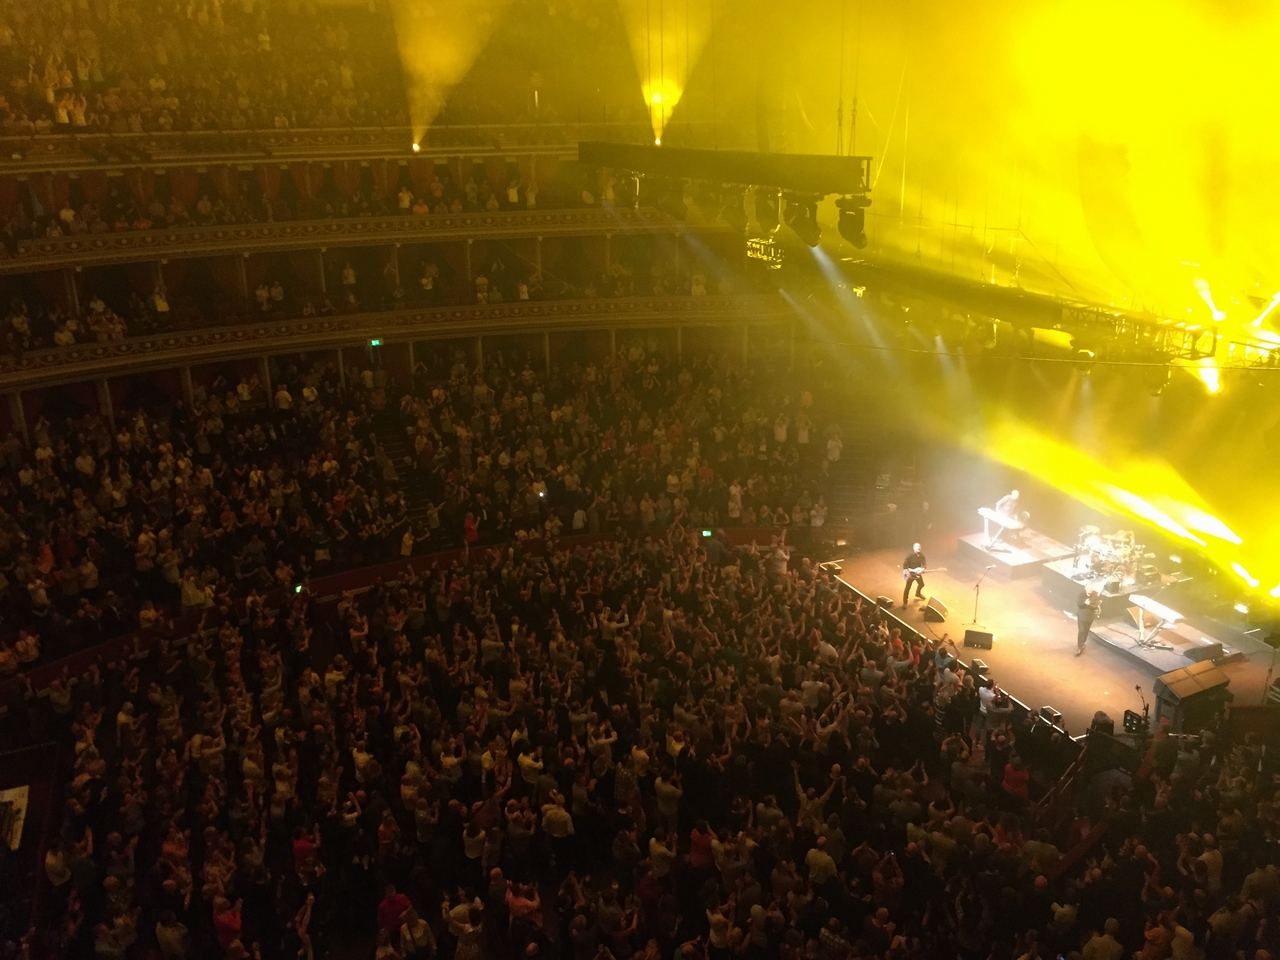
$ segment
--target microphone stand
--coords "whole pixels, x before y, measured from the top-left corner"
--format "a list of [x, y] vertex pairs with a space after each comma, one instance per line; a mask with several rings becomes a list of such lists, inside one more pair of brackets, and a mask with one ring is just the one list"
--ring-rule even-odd
[[978, 618], [980, 594], [980, 589], [982, 584], [990, 570], [994, 569], [996, 565], [989, 565], [984, 570], [974, 586], [974, 609], [973, 620], [963, 626], [983, 626]]

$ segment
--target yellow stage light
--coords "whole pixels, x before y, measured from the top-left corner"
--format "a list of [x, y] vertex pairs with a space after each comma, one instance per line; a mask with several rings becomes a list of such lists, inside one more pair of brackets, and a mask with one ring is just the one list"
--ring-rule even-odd
[[505, 12], [511, 0], [462, 0], [447, 3], [440, 0], [392, 0], [392, 10], [403, 69], [406, 79], [408, 104], [415, 145], [419, 141], [444, 106], [449, 93], [467, 74]]
[[[859, 4], [841, 29], [842, 4], [822, 0], [792, 8], [770, 39], [790, 40], [787, 94], [797, 106], [797, 123], [788, 127], [788, 150], [830, 153], [840, 116], [847, 143], [851, 76], [857, 63], [856, 152], [872, 155], [875, 204], [868, 213], [869, 253], [975, 279], [1173, 316], [1204, 309], [1226, 326], [1251, 324], [1259, 311], [1235, 306], [1280, 275], [1280, 190], [1268, 172], [1280, 165], [1280, 126], [1259, 121], [1280, 109], [1280, 89], [1268, 73], [1280, 35], [1280, 5], [1272, 3], [1211, 3], [1204, 0], [1045, 0], [1035, 3], [977, 5], [958, 18], [945, 0], [916, 0], [911, 4]], [[728, 69], [718, 60], [720, 91]]]
[[1242, 543], [1242, 538], [1227, 526], [1224, 522], [1200, 509], [1179, 503], [1175, 508], [1165, 508], [1170, 515], [1179, 516], [1180, 522], [1188, 528], [1206, 534], [1233, 544], [1238, 545]]
[[1115, 503], [1121, 506], [1130, 513], [1182, 538], [1206, 547], [1206, 542], [1194, 534], [1163, 511], [1135, 493], [1106, 483], [1098, 483], [1097, 487], [1102, 491]]
[[1215, 358], [1205, 358], [1200, 361], [1197, 371], [1198, 376], [1210, 393], [1217, 393], [1222, 389], [1220, 371]]
[[1231, 569], [1252, 588], [1258, 587], [1260, 583], [1258, 579], [1251, 575], [1247, 569], [1238, 562], [1231, 562]]
[[1268, 304], [1253, 322], [1252, 326], [1256, 328], [1261, 326], [1266, 319], [1280, 303], [1280, 292], [1276, 292], [1271, 298]]
[[1194, 278], [1193, 283], [1201, 298], [1210, 309], [1212, 317], [1215, 322], [1219, 322], [1226, 319], [1226, 314], [1217, 307], [1213, 299], [1211, 291], [1207, 280], [1200, 278]]
[[630, 43], [644, 101], [648, 108], [656, 143], [660, 142], [663, 131], [687, 88], [724, 5], [724, 0], [686, 0], [682, 3], [658, 3], [651, 0], [618, 0]]

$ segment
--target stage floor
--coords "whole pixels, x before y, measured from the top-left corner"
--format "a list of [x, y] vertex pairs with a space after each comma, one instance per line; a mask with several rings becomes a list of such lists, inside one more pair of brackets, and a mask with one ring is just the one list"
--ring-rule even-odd
[[[894, 599], [894, 613], [927, 636], [948, 637], [961, 645], [962, 659], [977, 657], [987, 662], [992, 676], [1013, 695], [1034, 709], [1047, 704], [1061, 712], [1070, 733], [1083, 734], [1097, 709], [1105, 710], [1119, 727], [1125, 709], [1142, 710], [1135, 685], [1151, 703], [1155, 671], [1132, 660], [1125, 654], [1091, 640], [1085, 655], [1077, 658], [1074, 608], [1063, 610], [1041, 595], [1038, 578], [999, 580], [988, 577], [982, 585], [979, 615], [984, 628], [997, 635], [991, 651], [962, 648], [965, 623], [973, 618], [973, 585], [976, 577], [957, 557], [956, 536], [923, 544], [932, 565], [947, 567], [949, 572], [925, 574], [926, 596], [935, 596], [950, 608], [945, 623], [924, 623], [921, 604], [913, 598], [905, 611], [898, 606], [902, 597], [901, 561], [910, 546], [864, 553], [843, 559], [841, 577], [872, 598], [882, 594]], [[1224, 665], [1236, 703], [1253, 705], [1261, 703], [1271, 650], [1246, 650], [1244, 659]], [[1180, 667], [1192, 662], [1181, 657]]]

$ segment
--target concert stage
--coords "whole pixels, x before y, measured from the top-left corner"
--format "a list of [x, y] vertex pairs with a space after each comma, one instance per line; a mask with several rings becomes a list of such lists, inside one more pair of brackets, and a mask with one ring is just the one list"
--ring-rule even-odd
[[1043, 565], [1047, 562], [1071, 557], [1074, 553], [1073, 549], [1031, 529], [1023, 529], [1016, 537], [1006, 534], [1007, 542], [1003, 539], [988, 547], [984, 546], [985, 537], [983, 532], [959, 537], [957, 555], [962, 560], [981, 569], [988, 565], [995, 564], [994, 575], [1006, 580], [1026, 578], [1038, 576]]
[[[1125, 709], [1142, 710], [1134, 687], [1139, 685], [1150, 701], [1156, 675], [1193, 663], [1179, 651], [1166, 667], [1132, 657], [1124, 648], [1133, 644], [1108, 645], [1097, 633], [1104, 623], [1095, 623], [1094, 634], [1084, 656], [1076, 657], [1075, 596], [1068, 605], [1046, 598], [1036, 578], [1028, 577], [1006, 580], [989, 577], [982, 583], [978, 615], [980, 627], [996, 635], [992, 650], [958, 648], [963, 660], [978, 656], [988, 665], [990, 676], [1033, 709], [1049, 704], [1060, 712], [1073, 735], [1085, 732], [1095, 711], [1104, 709], [1119, 727]], [[950, 573], [925, 573], [925, 594], [943, 601], [950, 609], [944, 623], [925, 623], [922, 604], [913, 600], [905, 611], [897, 604], [902, 594], [901, 559], [911, 544], [844, 557], [840, 576], [865, 594], [894, 597], [894, 613], [926, 636], [946, 637], [962, 646], [964, 633], [974, 615], [974, 585], [982, 571], [959, 565], [964, 549], [955, 537], [934, 536], [922, 544], [931, 564], [948, 567]], [[1261, 704], [1272, 651], [1252, 638], [1231, 636], [1214, 627], [1211, 634], [1191, 631], [1195, 638], [1210, 636], [1231, 640], [1228, 660], [1222, 666], [1237, 704]]]

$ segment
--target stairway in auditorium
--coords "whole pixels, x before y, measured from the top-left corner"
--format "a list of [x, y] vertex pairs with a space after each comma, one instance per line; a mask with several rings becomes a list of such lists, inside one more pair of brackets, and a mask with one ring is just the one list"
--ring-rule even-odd
[[874, 502], [875, 460], [873, 439], [867, 430], [850, 424], [841, 424], [841, 437], [844, 444], [839, 462], [830, 465], [830, 473], [825, 485], [828, 510], [827, 526], [833, 539], [856, 537], [865, 526]]
[[412, 455], [414, 451], [402, 426], [392, 418], [375, 418], [374, 425], [376, 437], [389, 458], [395, 463], [400, 479], [399, 485], [408, 506], [409, 515], [414, 522], [425, 522], [430, 498], [425, 478], [405, 464], [405, 458]]

